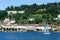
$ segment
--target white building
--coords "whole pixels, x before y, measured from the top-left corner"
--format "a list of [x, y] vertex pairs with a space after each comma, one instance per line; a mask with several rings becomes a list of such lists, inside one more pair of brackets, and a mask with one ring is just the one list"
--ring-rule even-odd
[[18, 12], [16, 11], [7, 11], [8, 15], [11, 14], [16, 14]]
[[5, 20], [3, 21], [6, 25], [10, 25], [11, 23], [15, 23], [15, 20], [13, 19], [5, 18]]
[[25, 11], [7, 11], [8, 15], [10, 14], [14, 14], [19, 13], [23, 14]]
[[4, 21], [2, 22], [7, 23], [10, 21], [8, 18], [7, 18], [6, 17]]
[[5, 30], [2, 31], [22, 31], [26, 32], [27, 31], [27, 27], [26, 27], [22, 25], [2, 25], [2, 26]]
[[60, 15], [59, 13], [58, 18], [60, 21]]
[[35, 19], [34, 18], [30, 18], [29, 21], [34, 21]]
[[60, 14], [59, 13], [58, 18], [60, 18]]
[[19, 11], [17, 12], [23, 14], [25, 11]]

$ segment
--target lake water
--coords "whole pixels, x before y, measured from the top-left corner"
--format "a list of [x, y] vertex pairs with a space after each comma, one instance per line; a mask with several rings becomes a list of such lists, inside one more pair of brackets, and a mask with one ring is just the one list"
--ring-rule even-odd
[[0, 40], [60, 40], [60, 33], [54, 33], [48, 34], [44, 34], [40, 32], [0, 32]]

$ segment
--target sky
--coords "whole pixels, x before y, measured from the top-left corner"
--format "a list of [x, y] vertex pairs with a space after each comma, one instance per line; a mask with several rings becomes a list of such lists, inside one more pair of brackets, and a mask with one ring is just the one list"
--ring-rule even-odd
[[0, 10], [4, 10], [7, 6], [11, 6], [11, 5], [15, 6], [26, 5], [30, 5], [35, 3], [41, 5], [39, 4], [44, 4], [56, 2], [60, 2], [60, 0], [0, 0]]

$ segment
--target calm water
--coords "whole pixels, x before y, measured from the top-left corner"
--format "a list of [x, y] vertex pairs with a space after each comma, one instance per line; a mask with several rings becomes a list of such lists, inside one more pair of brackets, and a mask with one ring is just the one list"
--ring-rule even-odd
[[60, 40], [60, 33], [57, 33], [45, 34], [38, 32], [0, 32], [0, 40]]

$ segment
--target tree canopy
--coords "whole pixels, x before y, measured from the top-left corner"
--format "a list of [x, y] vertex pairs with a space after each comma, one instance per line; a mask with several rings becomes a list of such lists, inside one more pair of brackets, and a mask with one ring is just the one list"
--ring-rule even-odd
[[1, 11], [0, 9], [0, 19], [4, 20], [7, 16], [7, 12], [5, 11]]

